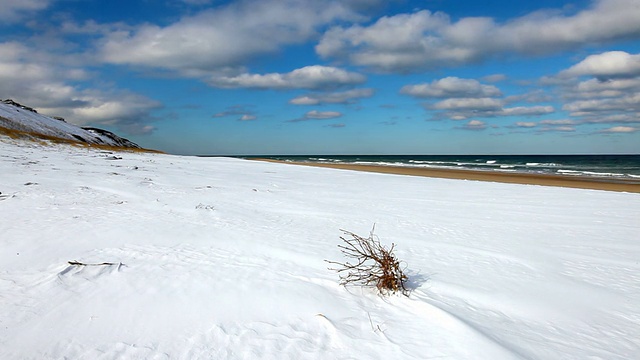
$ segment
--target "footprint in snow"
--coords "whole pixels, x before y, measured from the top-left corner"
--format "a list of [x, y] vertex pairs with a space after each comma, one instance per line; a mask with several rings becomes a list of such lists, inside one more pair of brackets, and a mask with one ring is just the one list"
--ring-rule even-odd
[[4, 194], [0, 192], [0, 201], [2, 201], [13, 197], [15, 196], [11, 194]]

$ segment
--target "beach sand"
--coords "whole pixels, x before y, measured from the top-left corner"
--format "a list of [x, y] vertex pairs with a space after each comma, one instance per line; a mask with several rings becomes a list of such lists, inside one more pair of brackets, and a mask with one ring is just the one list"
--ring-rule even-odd
[[383, 166], [352, 164], [336, 164], [301, 162], [288, 162], [269, 159], [251, 159], [255, 160], [309, 166], [359, 171], [439, 178], [495, 182], [506, 183], [551, 186], [586, 189], [640, 193], [640, 181], [621, 179], [608, 179], [587, 177], [538, 174], [531, 174], [481, 171], [449, 169], [419, 168], [413, 167]]

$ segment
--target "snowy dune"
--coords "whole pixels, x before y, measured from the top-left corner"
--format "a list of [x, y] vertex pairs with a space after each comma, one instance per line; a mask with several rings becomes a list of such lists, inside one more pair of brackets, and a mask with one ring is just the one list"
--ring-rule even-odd
[[[65, 146], [49, 147], [0, 140], [0, 359], [589, 359], [633, 359], [640, 355], [640, 194], [378, 174], [231, 159], [184, 157], [157, 154], [109, 153]], [[396, 243], [398, 257], [406, 262], [412, 293], [382, 298], [371, 289], [339, 287], [337, 275], [327, 269], [324, 259], [339, 260], [340, 228], [367, 235], [374, 223], [382, 243]], [[87, 263], [114, 262], [111, 266], [69, 266], [71, 260]]]
[[37, 136], [42, 135], [74, 142], [111, 146], [133, 148], [139, 148], [139, 146], [108, 131], [94, 128], [84, 128], [68, 123], [63, 120], [57, 119], [37, 113], [31, 108], [25, 109], [25, 107], [10, 100], [0, 101], [0, 133], [5, 129], [16, 130]]

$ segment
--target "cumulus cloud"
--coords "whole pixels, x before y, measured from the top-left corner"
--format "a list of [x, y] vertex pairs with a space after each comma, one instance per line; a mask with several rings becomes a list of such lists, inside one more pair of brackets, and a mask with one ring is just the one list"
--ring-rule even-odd
[[309, 105], [332, 104], [348, 104], [355, 103], [358, 99], [365, 98], [369, 98], [374, 95], [374, 90], [369, 88], [364, 88], [362, 89], [354, 89], [342, 92], [322, 93], [308, 94], [294, 98], [289, 101], [290, 104], [299, 105]]
[[565, 70], [561, 71], [558, 76], [544, 79], [548, 83], [557, 87], [563, 101], [562, 109], [572, 117], [570, 125], [583, 124], [615, 124], [640, 123], [640, 54], [634, 55], [619, 51], [612, 51], [588, 56], [581, 61]]
[[64, 117], [68, 122], [78, 125], [109, 125], [114, 126], [128, 133], [143, 133], [154, 129], [147, 123], [152, 120], [151, 111], [160, 108], [161, 104], [144, 96], [127, 91], [112, 88], [98, 89], [80, 88], [67, 82], [83, 77], [84, 70], [66, 67], [46, 61], [46, 57], [22, 44], [10, 43], [0, 43], [0, 93], [4, 96], [38, 109], [42, 114]]
[[616, 97], [635, 92], [640, 91], [640, 78], [633, 78], [631, 79], [611, 79], [603, 81], [596, 79], [591, 79], [579, 82], [579, 83], [565, 92], [565, 96], [569, 98], [599, 98]]
[[173, 70], [186, 75], [201, 76], [215, 72], [239, 71], [245, 62], [258, 56], [276, 52], [284, 46], [304, 43], [316, 35], [319, 28], [337, 20], [353, 20], [362, 18], [347, 3], [328, 0], [307, 1], [303, 0], [276, 0], [250, 1], [246, 0], [223, 5], [201, 12], [194, 16], [183, 17], [178, 21], [166, 26], [160, 26], [148, 24], [142, 25], [131, 31], [112, 31], [100, 43], [100, 57], [108, 63], [145, 66]]
[[369, 26], [353, 25], [348, 27], [336, 26], [326, 32], [316, 47], [316, 51], [321, 57], [342, 59], [383, 72], [415, 72], [427, 69], [456, 66], [477, 62], [503, 54], [538, 55], [578, 48], [593, 43], [602, 43], [640, 37], [640, 7], [635, 0], [596, 0], [589, 7], [576, 13], [564, 13], [560, 11], [540, 11], [500, 23], [491, 18], [483, 17], [466, 17], [453, 22], [446, 13], [425, 11], [383, 17]]
[[149, 133], [155, 128], [147, 123], [152, 120], [150, 111], [163, 107], [160, 103], [138, 94], [131, 93], [127, 91], [99, 91], [95, 90], [85, 91], [78, 91], [73, 89], [70, 98], [70, 103], [52, 104], [48, 107], [39, 107], [41, 112], [49, 115], [60, 116], [77, 125], [110, 125], [130, 134]]
[[302, 117], [297, 119], [290, 120], [289, 122], [298, 122], [312, 120], [327, 120], [337, 118], [342, 116], [343, 114], [339, 112], [335, 111], [322, 111], [312, 110], [308, 112]]
[[501, 96], [502, 94], [498, 88], [492, 85], [484, 85], [473, 79], [463, 79], [455, 77], [446, 77], [446, 78], [435, 80], [428, 84], [407, 85], [402, 87], [400, 93], [420, 98], [462, 98], [479, 97], [483, 98]]
[[463, 79], [455, 77], [447, 77], [427, 83], [402, 86], [400, 93], [418, 98], [435, 100], [424, 104], [426, 109], [440, 111], [434, 115], [434, 119], [464, 120], [475, 117], [524, 116], [537, 116], [555, 112], [554, 106], [525, 106], [505, 107], [509, 104], [521, 101], [534, 102], [534, 100], [549, 100], [541, 95], [531, 93], [502, 99], [502, 93], [495, 85], [485, 85], [474, 79]]
[[570, 77], [586, 75], [596, 77], [597, 79], [604, 80], [614, 78], [626, 78], [640, 76], [640, 54], [633, 55], [623, 51], [611, 51], [603, 53], [589, 56], [577, 64], [562, 72], [560, 76]]
[[277, 90], [292, 89], [308, 89], [313, 90], [332, 89], [345, 86], [350, 86], [360, 84], [366, 81], [366, 77], [361, 74], [347, 71], [339, 68], [315, 65], [294, 70], [288, 73], [250, 74], [243, 74], [236, 76], [220, 76], [209, 79], [208, 84], [215, 87], [228, 88], [279, 89]]
[[15, 23], [20, 21], [27, 15], [36, 11], [42, 10], [48, 7], [51, 0], [3, 0], [0, 6], [0, 20], [3, 23]]
[[640, 93], [632, 93], [630, 94], [613, 98], [597, 98], [585, 100], [581, 100], [568, 103], [563, 106], [563, 110], [569, 111], [574, 116], [583, 116], [594, 113], [617, 112], [640, 112]]

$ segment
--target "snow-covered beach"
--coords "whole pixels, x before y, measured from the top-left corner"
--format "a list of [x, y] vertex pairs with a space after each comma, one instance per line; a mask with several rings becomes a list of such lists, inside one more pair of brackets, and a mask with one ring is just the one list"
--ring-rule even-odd
[[[0, 358], [5, 359], [465, 359], [634, 359], [640, 354], [640, 194], [370, 173], [223, 158], [204, 158], [124, 152], [110, 152], [67, 146], [49, 147], [0, 140]], [[398, 257], [406, 263], [411, 295], [380, 297], [373, 289], [339, 286], [337, 274], [328, 270], [324, 259], [339, 260], [340, 228], [366, 235], [376, 223], [376, 234], [384, 244], [396, 243]], [[92, 264], [111, 263], [115, 265], [77, 266], [68, 261]]]

